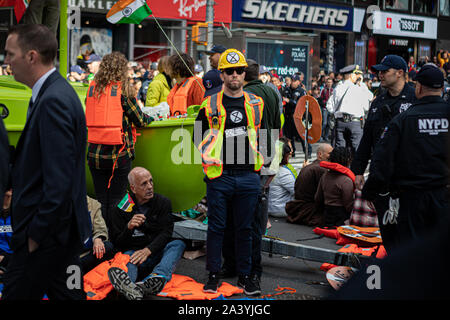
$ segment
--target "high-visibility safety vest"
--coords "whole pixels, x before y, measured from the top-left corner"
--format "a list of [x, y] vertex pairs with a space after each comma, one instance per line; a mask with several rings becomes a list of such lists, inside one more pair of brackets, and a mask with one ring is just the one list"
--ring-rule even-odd
[[123, 145], [123, 129], [122, 127], [123, 111], [121, 100], [122, 88], [120, 83], [112, 83], [107, 86], [102, 94], [98, 97], [95, 96], [95, 81], [92, 81], [89, 87], [86, 100], [86, 124], [88, 128], [88, 142], [97, 144], [114, 145]]
[[182, 115], [187, 113], [188, 104], [187, 106], [188, 94], [190, 89], [194, 81], [201, 81], [201, 79], [197, 77], [190, 77], [185, 80], [182, 84], [177, 86], [177, 90], [172, 89], [167, 97], [167, 102], [170, 107], [171, 116], [176, 115]]
[[[209, 179], [214, 179], [220, 177], [223, 171], [223, 163], [220, 158], [222, 149], [226, 118], [226, 110], [222, 103], [223, 90], [209, 97], [202, 103], [201, 108], [205, 108], [205, 114], [208, 120], [209, 126], [209, 133], [198, 147], [202, 157], [202, 161], [203, 171]], [[247, 130], [249, 144], [253, 152], [254, 168], [255, 171], [260, 171], [264, 163], [263, 155], [257, 149], [257, 144], [258, 132], [260, 128], [264, 105], [263, 99], [251, 93], [244, 91], [245, 105], [245, 109], [248, 121]]]

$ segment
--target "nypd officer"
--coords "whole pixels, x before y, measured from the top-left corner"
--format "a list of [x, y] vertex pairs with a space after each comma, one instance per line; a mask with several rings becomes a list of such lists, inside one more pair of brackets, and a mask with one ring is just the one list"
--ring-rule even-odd
[[420, 69], [415, 78], [416, 82], [415, 92], [417, 99], [407, 110], [394, 117], [384, 130], [375, 148], [371, 164], [369, 177], [362, 190], [362, 197], [368, 200], [372, 200], [379, 194], [388, 192], [391, 199], [390, 209], [385, 212], [385, 219], [397, 224], [395, 246], [408, 241], [420, 239], [424, 233], [441, 224], [448, 223], [448, 208], [447, 189], [449, 170], [447, 163], [447, 151], [445, 147], [448, 139], [449, 119], [449, 107], [441, 97], [444, 80], [443, 74], [434, 64], [427, 64]]
[[[305, 154], [306, 147], [305, 142], [299, 135], [296, 128], [294, 118], [294, 114], [298, 100], [303, 96], [306, 95], [306, 91], [303, 89], [300, 75], [295, 74], [291, 77], [292, 81], [291, 84], [285, 91], [285, 96], [282, 100], [286, 102], [284, 111], [285, 117], [285, 123], [283, 128], [283, 132], [284, 136], [285, 136], [293, 141], [297, 140], [301, 140], [303, 151]], [[307, 143], [308, 153], [308, 157], [311, 158], [312, 149], [311, 145]], [[295, 143], [292, 143], [293, 151], [293, 156], [295, 156], [296, 146], [295, 148]]]
[[368, 105], [367, 101], [363, 102], [361, 99], [368, 100], [370, 95], [369, 90], [365, 90], [355, 85], [358, 75], [362, 73], [358, 65], [349, 65], [339, 71], [344, 74], [344, 81], [340, 82], [327, 102], [326, 109], [335, 117], [334, 138], [334, 143], [335, 147], [346, 147], [347, 139], [350, 141], [352, 150], [355, 151], [359, 145], [363, 132], [363, 120]]
[[[385, 127], [394, 116], [408, 109], [415, 99], [415, 89], [406, 82], [407, 63], [402, 57], [395, 55], [386, 55], [379, 64], [372, 66], [372, 70], [378, 73], [379, 78], [381, 81], [381, 86], [385, 89], [371, 104], [363, 130], [363, 135], [351, 165], [351, 169], [356, 176], [355, 182], [357, 189], [362, 189], [364, 182], [364, 173], [367, 167], [374, 148]], [[391, 239], [395, 234], [395, 225], [391, 224], [383, 224], [383, 215], [379, 215], [379, 221], [380, 231], [382, 235], [385, 248], [389, 250]], [[374, 202], [376, 210], [383, 213], [387, 210], [389, 202], [389, 197], [385, 196], [377, 196]]]

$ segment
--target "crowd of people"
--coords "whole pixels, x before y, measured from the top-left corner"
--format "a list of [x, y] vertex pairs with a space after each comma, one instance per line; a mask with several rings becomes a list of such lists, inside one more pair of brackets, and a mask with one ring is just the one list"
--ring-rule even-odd
[[[103, 280], [107, 278], [115, 289], [129, 299], [134, 300], [157, 294], [170, 279], [187, 245], [186, 241], [172, 238], [174, 223], [171, 200], [155, 191], [151, 168], [133, 167], [137, 128], [146, 126], [156, 119], [143, 110], [167, 105], [170, 117], [185, 116], [191, 106], [199, 106], [196, 128], [203, 141], [193, 141], [201, 154], [208, 210], [208, 227], [206, 245], [206, 269], [210, 275], [202, 291], [216, 293], [222, 278], [237, 275], [237, 284], [248, 296], [261, 295], [261, 240], [272, 217], [285, 217], [288, 222], [313, 226], [334, 227], [351, 222], [356, 196], [367, 202], [374, 220], [352, 217], [354, 221], [372, 221], [365, 226], [379, 226], [388, 252], [446, 220], [445, 187], [449, 179], [444, 145], [448, 134], [448, 106], [441, 98], [445, 77], [439, 66], [428, 63], [416, 68], [412, 79], [407, 78], [412, 68], [399, 56], [387, 55], [367, 74], [357, 65], [350, 65], [335, 73], [320, 72], [307, 83], [302, 72], [283, 77], [235, 49], [216, 44], [208, 53], [211, 69], [207, 72], [185, 53], [162, 57], [147, 69], [138, 63], [128, 61], [122, 53], [114, 52], [101, 57], [94, 53], [83, 58], [83, 63], [71, 67], [67, 80], [88, 83], [85, 113], [74, 90], [53, 66], [57, 48], [56, 38], [46, 26], [20, 25], [10, 29], [6, 45], [6, 62], [16, 80], [32, 88], [26, 126], [14, 153], [9, 184], [2, 185], [2, 193], [8, 189], [3, 205], [2, 222], [11, 224], [8, 250], [0, 246], [0, 268], [4, 284], [2, 299], [40, 299], [45, 292], [51, 299], [104, 297]], [[307, 159], [298, 174], [289, 162], [296, 153], [296, 141], [310, 157], [313, 149], [298, 133], [293, 118], [299, 98], [309, 94], [318, 101], [322, 116], [322, 137], [317, 150], [317, 159], [311, 162]], [[66, 285], [67, 266], [79, 265], [90, 285], [85, 293], [82, 288], [69, 289]], [[400, 201], [397, 221], [387, 224], [383, 221], [392, 201]], [[88, 169], [94, 185], [96, 200], [87, 197], [85, 176], [86, 148]], [[113, 266], [100, 275], [89, 272], [106, 261]], [[448, 67], [448, 53], [440, 52], [438, 63]], [[369, 161], [372, 161], [368, 181], [364, 177]], [[12, 222], [5, 219], [11, 206], [13, 217]], [[432, 218], [424, 212], [430, 208], [436, 211]], [[403, 158], [414, 154], [414, 162]]]

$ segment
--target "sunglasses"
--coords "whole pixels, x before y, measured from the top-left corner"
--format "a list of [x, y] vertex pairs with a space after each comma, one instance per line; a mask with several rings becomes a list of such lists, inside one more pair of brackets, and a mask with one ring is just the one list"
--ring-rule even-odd
[[244, 67], [241, 67], [237, 68], [228, 68], [223, 70], [223, 72], [227, 74], [228, 75], [233, 75], [235, 71], [238, 75], [244, 74], [243, 73], [245, 72], [245, 68]]

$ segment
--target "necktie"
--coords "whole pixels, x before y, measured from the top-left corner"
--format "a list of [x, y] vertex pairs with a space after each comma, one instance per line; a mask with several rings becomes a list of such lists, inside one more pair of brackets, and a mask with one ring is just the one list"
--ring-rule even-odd
[[33, 105], [33, 102], [32, 97], [29, 102], [29, 104], [27, 112], [27, 122], [29, 118], [29, 116], [30, 116]]

